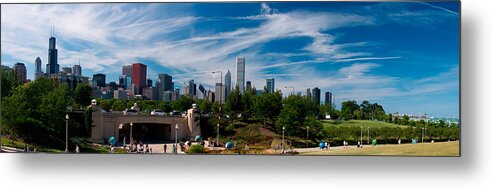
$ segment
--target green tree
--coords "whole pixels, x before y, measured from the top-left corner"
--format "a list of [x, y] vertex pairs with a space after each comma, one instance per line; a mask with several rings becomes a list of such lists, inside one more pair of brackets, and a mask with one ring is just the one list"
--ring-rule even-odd
[[300, 136], [304, 134], [301, 130], [304, 126], [305, 122], [308, 118], [318, 117], [319, 109], [318, 105], [312, 100], [306, 97], [302, 97], [297, 95], [292, 95], [283, 101], [284, 107], [281, 112], [276, 123], [277, 132], [281, 132], [284, 125], [286, 130], [289, 135], [296, 136]]
[[201, 112], [206, 113], [211, 112], [212, 110], [212, 103], [209, 101], [205, 99], [198, 99], [197, 101], [197, 105]]
[[196, 102], [190, 97], [188, 96], [182, 96], [176, 101], [174, 101], [172, 105], [174, 110], [185, 111], [192, 108], [192, 104]]
[[341, 118], [347, 120], [354, 119], [356, 110], [359, 110], [359, 106], [356, 101], [344, 101], [346, 102], [342, 102], [341, 114]]
[[5, 69], [1, 68], [0, 72], [1, 76], [1, 96], [2, 98], [8, 96], [10, 96], [13, 92], [16, 87], [20, 85], [23, 83], [15, 76], [13, 70], [8, 71]]
[[259, 96], [253, 101], [253, 105], [254, 115], [259, 119], [265, 123], [275, 121], [275, 120], [279, 115], [282, 109], [282, 96], [277, 92], [271, 93], [263, 92], [261, 96]]
[[233, 90], [231, 92], [228, 96], [224, 108], [225, 106], [225, 111], [229, 114], [233, 121], [236, 119], [237, 115], [241, 113], [242, 112], [244, 107], [241, 93], [239, 92], [239, 88], [237, 85], [236, 88]]
[[74, 91], [74, 98], [75, 102], [79, 104], [84, 107], [85, 107], [91, 104], [92, 96], [92, 88], [89, 84], [78, 83]]

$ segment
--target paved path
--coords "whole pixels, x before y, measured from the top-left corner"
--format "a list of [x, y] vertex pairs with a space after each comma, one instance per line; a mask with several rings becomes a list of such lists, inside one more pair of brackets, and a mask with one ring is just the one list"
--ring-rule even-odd
[[[307, 152], [312, 152], [321, 151], [319, 147], [314, 147], [316, 148], [293, 148], [292, 150], [300, 153]], [[329, 151], [330, 150], [337, 150], [342, 149], [357, 148], [357, 146], [355, 145], [351, 145], [347, 146], [338, 146], [330, 147]], [[373, 147], [370, 145], [363, 145], [363, 147]]]
[[[152, 148], [152, 153], [162, 153], [163, 155], [164, 151], [164, 144], [149, 144], [149, 147]], [[167, 144], [166, 154], [172, 154], [172, 147], [174, 143], [167, 143], [166, 146]], [[178, 154], [184, 154], [183, 150], [182, 152], [179, 146], [178, 147]]]

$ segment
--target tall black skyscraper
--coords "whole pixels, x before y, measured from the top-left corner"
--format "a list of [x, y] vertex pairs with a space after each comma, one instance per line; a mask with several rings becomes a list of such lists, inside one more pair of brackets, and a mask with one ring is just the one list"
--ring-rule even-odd
[[46, 73], [49, 74], [57, 74], [59, 71], [59, 66], [57, 60], [57, 55], [56, 42], [56, 38], [52, 35], [49, 39], [48, 59], [48, 63], [46, 67]]
[[313, 87], [312, 94], [313, 99], [319, 106], [320, 102], [320, 89], [318, 87], [315, 87], [314, 89]]
[[35, 79], [36, 79], [43, 76], [43, 74], [41, 66], [42, 66], [42, 62], [40, 58], [41, 57], [37, 57], [35, 61]]
[[97, 74], [94, 74], [93, 77], [93, 81], [92, 79], [93, 85], [94, 86], [105, 87], [106, 85], [105, 80], [106, 82], [106, 75], [104, 74], [100, 74], [101, 73]]
[[328, 105], [332, 105], [332, 93], [330, 92], [325, 92], [325, 104]]

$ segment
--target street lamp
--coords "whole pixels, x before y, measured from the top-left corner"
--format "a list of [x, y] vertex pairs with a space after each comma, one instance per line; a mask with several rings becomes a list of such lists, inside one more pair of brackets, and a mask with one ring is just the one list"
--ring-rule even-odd
[[287, 88], [285, 89], [290, 88], [292, 89], [292, 95], [296, 94], [295, 93], [295, 88], [292, 86], [286, 86], [283, 88]]
[[[219, 129], [220, 131], [219, 127], [220, 125], [218, 121], [217, 124], [217, 143], [216, 143], [218, 147], [219, 145]], [[220, 120], [220, 115], [219, 117], [219, 122]]]
[[131, 122], [130, 125], [130, 147], [134, 146], [133, 145], [133, 139], [132, 132], [133, 126], [133, 122]]
[[282, 155], [284, 153], [285, 143], [284, 142], [284, 138], [285, 126], [283, 126], [282, 129]]
[[424, 135], [425, 127], [422, 127], [422, 143], [424, 143], [424, 137], [425, 133]]
[[309, 145], [309, 126], [307, 126], [307, 145], [306, 143], [307, 147], [309, 147], [308, 143]]
[[66, 121], [66, 137], [65, 148], [65, 152], [68, 152], [68, 124], [69, 116], [67, 113], [65, 117]]
[[175, 154], [177, 154], [177, 143], [178, 137], [177, 139], [178, 135], [178, 129], [179, 127], [177, 123], [175, 126], [175, 131], [176, 129], [175, 134], [175, 152], [174, 150]]
[[361, 128], [360, 141], [360, 147], [362, 147], [363, 142], [362, 138], [363, 140], [362, 136], [363, 138], [363, 129], [364, 128], [360, 127]]
[[368, 135], [367, 141], [368, 139], [367, 143], [370, 144], [370, 127], [368, 127], [368, 132], [367, 137]]

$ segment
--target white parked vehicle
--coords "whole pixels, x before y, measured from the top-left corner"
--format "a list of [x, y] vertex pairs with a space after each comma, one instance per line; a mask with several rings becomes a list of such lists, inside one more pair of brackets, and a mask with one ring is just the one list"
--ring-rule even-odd
[[131, 109], [127, 109], [123, 111], [123, 115], [138, 115], [138, 111], [136, 110]]
[[160, 110], [152, 110], [150, 114], [154, 116], [165, 116], [166, 114], [166, 113]]

